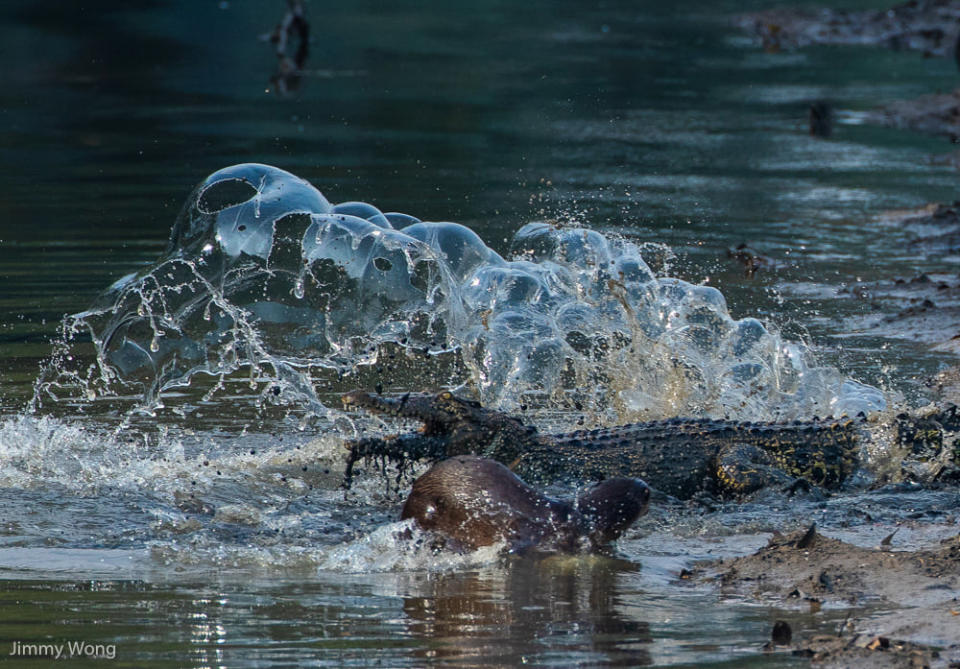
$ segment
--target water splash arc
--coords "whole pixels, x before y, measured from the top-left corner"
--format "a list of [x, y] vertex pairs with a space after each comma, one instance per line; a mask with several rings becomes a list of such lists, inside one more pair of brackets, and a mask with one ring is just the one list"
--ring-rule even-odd
[[[265, 164], [240, 164], [213, 173], [192, 192], [176, 222], [164, 255], [148, 269], [115, 282], [91, 308], [66, 320], [60, 350], [38, 385], [38, 398], [78, 392], [89, 398], [138, 391], [146, 406], [159, 404], [163, 392], [188, 384], [199, 374], [221, 379], [249, 368], [251, 384], [270, 396], [324, 410], [314, 388], [375, 363], [388, 345], [428, 355], [455, 355], [463, 376], [450, 382], [469, 383], [484, 403], [510, 409], [534, 395], [593, 412], [599, 420], [624, 421], [678, 415], [728, 416], [757, 420], [876, 410], [885, 406], [882, 393], [818, 364], [806, 344], [784, 340], [756, 318], [733, 319], [719, 290], [654, 273], [646, 261], [647, 246], [585, 228], [554, 222], [529, 222], [514, 235], [508, 259], [488, 247], [477, 233], [457, 223], [424, 222], [408, 214], [386, 213], [362, 201], [332, 205], [315, 187], [295, 175]], [[66, 363], [77, 333], [86, 333], [94, 345], [95, 363], [80, 367]]]

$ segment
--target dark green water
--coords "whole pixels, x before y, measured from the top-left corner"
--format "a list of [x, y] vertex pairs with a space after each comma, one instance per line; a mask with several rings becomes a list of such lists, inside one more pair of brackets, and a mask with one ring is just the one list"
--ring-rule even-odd
[[[115, 644], [114, 666], [270, 666], [577, 665], [780, 666], [792, 660], [757, 653], [774, 619], [788, 616], [798, 630], [828, 628], [835, 613], [815, 615], [719, 601], [713, 593], [677, 588], [671, 576], [695, 557], [750, 551], [782, 516], [717, 519], [706, 527], [677, 526], [656, 512], [621, 543], [621, 560], [430, 564], [374, 530], [394, 518], [398, 500], [371, 483], [347, 503], [321, 463], [337, 460], [339, 442], [270, 418], [239, 434], [220, 419], [232, 410], [225, 398], [161, 434], [115, 433], [120, 417], [86, 419], [90, 407], [65, 405], [43, 419], [22, 413], [62, 316], [84, 309], [105, 286], [157, 259], [190, 188], [212, 171], [238, 162], [268, 162], [305, 177], [333, 201], [363, 200], [389, 210], [466, 224], [498, 251], [525, 222], [551, 217], [670, 246], [677, 255], [673, 274], [720, 288], [735, 317], [755, 315], [809, 340], [826, 359], [857, 378], [914, 396], [925, 376], [951, 360], [911, 341], [851, 333], [849, 322], [877, 308], [838, 293], [853, 283], [955, 269], [948, 258], [932, 269], [905, 248], [908, 232], [874, 223], [880, 212], [957, 198], [957, 173], [928, 159], [952, 149], [945, 140], [861, 124], [859, 114], [890, 101], [955, 87], [954, 63], [873, 49], [823, 48], [769, 55], [728, 24], [733, 13], [770, 5], [762, 2], [608, 2], [589, 7], [577, 2], [310, 3], [311, 52], [299, 90], [282, 97], [271, 82], [277, 60], [259, 36], [279, 21], [285, 3], [151, 1], [2, 4], [0, 30], [8, 64], [0, 74], [0, 162], [5, 174], [0, 233], [0, 656], [11, 665], [43, 666], [46, 659], [6, 658], [14, 642]], [[797, 264], [779, 273], [747, 280], [725, 251], [742, 241]], [[841, 120], [829, 141], [806, 133], [806, 108], [817, 98], [832, 101]], [[219, 509], [211, 520], [181, 504], [194, 491]], [[782, 511], [792, 520], [823, 511]]]

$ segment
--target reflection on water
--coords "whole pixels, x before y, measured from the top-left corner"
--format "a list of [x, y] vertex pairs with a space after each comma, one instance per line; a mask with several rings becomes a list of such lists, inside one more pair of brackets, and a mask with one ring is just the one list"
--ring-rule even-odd
[[647, 622], [628, 618], [616, 608], [619, 577], [636, 569], [632, 564], [614, 565], [600, 558], [557, 558], [544, 563], [522, 560], [513, 561], [506, 570], [488, 573], [438, 575], [429, 581], [422, 595], [403, 597], [410, 635], [434, 641], [414, 654], [425, 659], [454, 660], [464, 666], [483, 666], [494, 663], [510, 666], [541, 662], [553, 655], [557, 660], [618, 666], [639, 666], [653, 663], [647, 647], [653, 640]]
[[[0, 624], [1, 652], [10, 653], [11, 644], [66, 643], [80, 635], [87, 644], [115, 644], [117, 660], [132, 666], [253, 666], [289, 663], [301, 666], [422, 666], [427, 663], [485, 666], [498, 665], [637, 666], [676, 661], [676, 647], [667, 639], [657, 637], [646, 618], [689, 617], [666, 601], [643, 593], [630, 583], [638, 567], [606, 559], [574, 558], [541, 562], [518, 560], [505, 567], [446, 574], [385, 574], [375, 579], [359, 576], [331, 580], [321, 577], [298, 582], [280, 578], [212, 582], [186, 578], [175, 584], [134, 581], [92, 580], [75, 584], [28, 580], [8, 582], [0, 598], [0, 609], [17, 604], [17, 621]], [[43, 624], [52, 611], [62, 615], [73, 610], [77, 627]], [[692, 660], [722, 650], [742, 655], [733, 645], [716, 638], [714, 648], [688, 654]], [[688, 607], [698, 600], [685, 596]]]
[[[277, 70], [270, 80], [278, 95], [287, 96], [297, 91], [302, 83], [303, 71], [309, 52], [310, 30], [305, 8], [302, 0], [288, 0], [288, 9], [281, 21], [271, 32], [260, 37], [273, 44], [277, 58]], [[291, 42], [296, 43], [296, 49], [290, 46]]]

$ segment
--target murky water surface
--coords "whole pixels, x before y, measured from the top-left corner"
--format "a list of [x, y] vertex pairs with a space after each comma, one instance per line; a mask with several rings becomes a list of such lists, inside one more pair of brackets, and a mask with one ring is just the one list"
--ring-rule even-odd
[[[926, 545], [952, 532], [957, 494], [884, 490], [808, 502], [773, 494], [707, 511], [660, 503], [621, 540], [613, 557], [501, 558], [495, 551], [439, 556], [421, 542], [398, 539], [401, 493], [368, 471], [348, 493], [341, 489], [344, 438], [399, 427], [340, 411], [337, 394], [352, 387], [400, 389], [466, 384], [489, 404], [527, 411], [531, 421], [555, 427], [685, 414], [768, 419], [923, 402], [925, 378], [953, 360], [905, 338], [885, 338], [857, 329], [865, 316], [899, 306], [854, 298], [853, 284], [957, 270], [948, 257], [931, 263], [908, 249], [909, 232], [882, 222], [881, 212], [956, 198], [956, 172], [930, 157], [951, 151], [943, 140], [863, 124], [862, 113], [887, 102], [954, 86], [954, 63], [871, 49], [821, 48], [768, 55], [728, 24], [731, 15], [766, 3], [455, 3], [310, 5], [311, 52], [297, 90], [279, 94], [272, 49], [257, 38], [281, 19], [284, 3], [172, 2], [4, 4], [0, 30], [16, 64], [0, 73], [6, 183], [0, 241], [0, 656], [25, 645], [79, 643], [78, 667], [114, 653], [117, 666], [583, 665], [788, 666], [794, 659], [757, 652], [776, 618], [804, 631], [836, 629], [844, 611], [777, 610], [679, 584], [677, 573], [696, 559], [747, 553], [766, 542], [769, 532], [810, 523], [855, 543], [875, 545], [896, 526], [903, 547]], [[245, 170], [238, 190], [190, 191], [204, 177], [231, 164], [272, 164], [313, 184], [262, 167]], [[780, 271], [747, 278], [726, 250], [743, 242], [782, 262]], [[814, 99], [833, 102], [839, 122], [829, 141], [808, 136], [806, 110]], [[333, 206], [353, 200], [428, 221], [457, 221], [476, 232], [388, 217]], [[558, 221], [559, 229], [523, 226], [535, 221]], [[11, 663], [39, 664], [21, 652]]]

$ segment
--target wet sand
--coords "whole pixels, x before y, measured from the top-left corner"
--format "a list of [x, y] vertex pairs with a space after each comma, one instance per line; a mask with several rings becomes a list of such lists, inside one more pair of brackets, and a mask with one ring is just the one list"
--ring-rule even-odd
[[[896, 531], [871, 546], [853, 544], [825, 534], [812, 526], [785, 534], [774, 533], [767, 545], [748, 555], [697, 563], [691, 572], [681, 572], [681, 580], [714, 589], [721, 598], [756, 602], [787, 611], [818, 613], [825, 609], [847, 611], [844, 621], [829, 635], [820, 630], [792, 629], [788, 621], [776, 621], [763, 651], [808, 659], [811, 667], [880, 668], [960, 667], [960, 535], [922, 547], [899, 545]], [[886, 336], [919, 340], [934, 349], [960, 353], [960, 274], [925, 273], [887, 281], [857, 284], [846, 291], [856, 298], [875, 302], [875, 315], [846, 326]], [[880, 222], [906, 230], [913, 236], [907, 247], [919, 257], [933, 261], [960, 253], [960, 202], [930, 205], [915, 210], [886, 212]], [[960, 367], [951, 367], [926, 382], [938, 404], [960, 403]], [[855, 532], [854, 541], [866, 541], [864, 533]], [[890, 303], [900, 308], [891, 314]]]
[[[839, 291], [857, 299], [866, 301], [872, 306], [866, 316], [848, 318], [843, 324], [844, 329], [895, 339], [905, 339], [919, 342], [937, 351], [960, 354], [960, 273], [944, 271], [944, 259], [950, 260], [960, 254], [960, 201], [949, 204], [932, 204], [913, 210], [887, 212], [878, 218], [876, 224], [908, 231], [910, 238], [905, 247], [909, 252], [939, 268], [939, 272], [923, 272], [910, 276], [902, 276], [887, 280], [857, 283]], [[941, 399], [957, 402], [960, 397], [955, 393]]]
[[782, 627], [764, 650], [810, 658], [812, 666], [835, 667], [960, 667], [960, 536], [945, 540], [942, 544], [912, 551], [896, 551], [895, 535], [884, 540], [889, 544], [868, 549], [825, 536], [812, 527], [785, 535], [773, 535], [768, 544], [751, 555], [698, 564], [688, 577], [696, 582], [709, 584], [726, 597], [758, 599], [767, 604], [789, 609], [840, 607], [850, 610], [847, 619], [833, 635], [784, 634]]
[[[895, 534], [887, 543], [871, 547], [856, 545], [809, 530], [799, 530], [787, 535], [774, 535], [767, 546], [746, 557], [721, 560], [699, 566], [698, 579], [714, 584], [724, 596], [759, 597], [782, 608], [844, 607], [850, 615], [834, 634], [795, 634], [790, 643], [779, 647], [772, 638], [769, 650], [808, 658], [815, 667], [960, 667], [960, 536], [914, 550], [898, 550]], [[960, 353], [960, 274], [932, 272], [853, 286], [847, 291], [856, 298], [876, 302], [875, 315], [849, 325], [887, 337], [915, 339], [935, 350]], [[881, 218], [884, 225], [895, 225], [911, 233], [908, 249], [931, 262], [960, 253], [960, 202], [930, 205], [915, 210], [886, 212]], [[960, 368], [953, 366], [925, 382], [938, 403], [960, 402]], [[892, 123], [912, 113], [934, 112], [938, 107], [914, 107], [918, 101], [897, 104], [898, 112], [887, 117]], [[960, 106], [960, 98], [955, 94], [949, 97]], [[890, 303], [900, 309], [890, 314]]]

